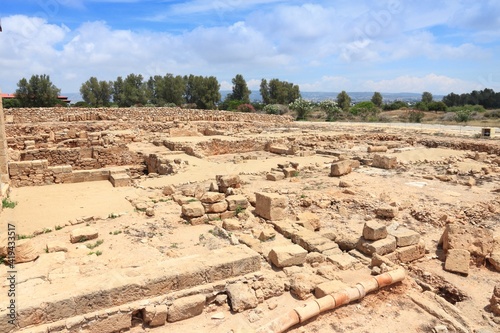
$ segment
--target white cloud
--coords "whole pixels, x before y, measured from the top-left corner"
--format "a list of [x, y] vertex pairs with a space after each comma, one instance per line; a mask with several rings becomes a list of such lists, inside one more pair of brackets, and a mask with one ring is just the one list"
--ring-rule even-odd
[[363, 90], [370, 91], [393, 92], [412, 92], [416, 93], [420, 92], [429, 91], [435, 94], [449, 94], [450, 92], [461, 93], [469, 92], [477, 87], [477, 82], [471, 82], [446, 76], [433, 74], [429, 74], [421, 77], [406, 75], [392, 79], [377, 81], [368, 80], [362, 85]]

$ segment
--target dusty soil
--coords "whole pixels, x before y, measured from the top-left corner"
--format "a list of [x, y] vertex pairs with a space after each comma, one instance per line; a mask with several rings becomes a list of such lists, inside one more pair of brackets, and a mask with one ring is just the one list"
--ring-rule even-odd
[[[285, 156], [264, 152], [210, 156], [204, 159], [173, 152], [170, 158], [181, 158], [190, 165], [173, 176], [143, 177], [135, 181], [135, 187], [115, 188], [107, 181], [100, 182], [19, 188], [13, 188], [9, 197], [18, 204], [14, 209], [4, 209], [0, 216], [2, 230], [6, 230], [6, 223], [16, 223], [18, 235], [40, 234], [33, 238], [34, 245], [42, 254], [48, 242], [56, 241], [67, 242], [74, 224], [84, 224], [98, 228], [102, 244], [91, 250], [84, 244], [69, 244], [65, 263], [51, 263], [50, 270], [58, 273], [65, 268], [64, 277], [93, 276], [106, 271], [140, 266], [153, 268], [158, 258], [175, 258], [197, 254], [209, 254], [211, 250], [230, 246], [230, 240], [214, 235], [213, 231], [218, 222], [193, 227], [181, 217], [181, 207], [168, 196], [161, 194], [166, 185], [175, 185], [178, 190], [200, 186], [207, 189], [219, 174], [239, 174], [242, 180], [241, 193], [249, 197], [260, 191], [281, 193], [289, 198], [288, 217], [293, 220], [298, 213], [306, 211], [318, 214], [321, 222], [321, 233], [328, 232], [361, 235], [365, 221], [374, 219], [374, 209], [382, 204], [397, 206], [401, 213], [396, 219], [379, 221], [389, 226], [396, 224], [418, 231], [425, 242], [427, 251], [424, 258], [405, 265], [409, 275], [405, 281], [370, 295], [359, 301], [322, 315], [302, 326], [291, 329], [292, 333], [313, 332], [432, 332], [437, 325], [447, 325], [450, 332], [456, 332], [455, 328], [415, 304], [409, 295], [422, 293], [422, 287], [413, 278], [420, 279], [423, 275], [446, 281], [465, 297], [454, 305], [474, 330], [484, 328], [486, 332], [500, 332], [500, 321], [488, 311], [489, 299], [500, 275], [488, 264], [479, 267], [471, 266], [468, 277], [446, 272], [443, 268], [443, 253], [437, 245], [447, 221], [489, 229], [497, 238], [500, 234], [500, 199], [497, 190], [500, 186], [500, 166], [491, 162], [495, 156], [489, 156], [486, 161], [474, 160], [474, 151], [427, 147], [405, 143], [387, 153], [398, 158], [398, 169], [386, 170], [363, 166], [340, 179], [351, 187], [339, 187], [339, 178], [328, 177], [333, 157], [319, 154], [307, 157]], [[209, 305], [200, 316], [154, 329], [137, 325], [130, 332], [249, 332], [265, 324], [286, 311], [305, 303], [286, 291], [282, 296], [269, 299], [254, 309], [234, 314], [227, 303], [221, 306]], [[275, 182], [266, 180], [266, 173], [276, 166], [290, 161], [299, 163], [300, 171], [296, 177]], [[245, 227], [244, 233], [254, 234], [269, 227], [265, 221], [256, 217], [251, 206], [239, 216]], [[335, 277], [349, 285], [371, 275], [371, 269], [366, 266], [356, 270], [335, 271]], [[366, 154], [367, 142], [340, 143], [339, 148], [348, 155]], [[318, 128], [331, 126], [332, 133], [362, 133], [367, 129], [358, 125], [327, 125], [317, 124]], [[154, 208], [155, 216], [149, 217], [132, 205], [133, 200], [142, 200]], [[129, 147], [146, 153], [166, 152], [166, 148], [159, 148], [145, 142]], [[37, 262], [18, 265], [18, 270], [25, 273], [25, 281], [38, 270]], [[415, 136], [415, 131], [394, 128], [383, 130], [385, 134], [396, 133], [403, 136]], [[318, 265], [305, 264], [301, 269], [314, 275], [321, 266], [329, 266], [327, 262]], [[280, 234], [263, 247], [267, 250], [285, 240]], [[33, 283], [20, 292], [27, 293], [35, 292], [41, 286]], [[436, 175], [449, 175], [452, 179], [445, 181], [438, 179]], [[274, 270], [263, 258], [263, 270]], [[446, 128], [422, 130], [444, 133]], [[204, 138], [181, 138], [194, 143]], [[448, 140], [458, 140], [453, 129]], [[52, 282], [66, 283], [54, 276]], [[500, 145], [499, 141], [490, 141], [490, 145]], [[235, 158], [244, 156], [243, 161], [235, 162]], [[474, 184], [467, 184], [471, 177], [475, 178]], [[68, 267], [76, 267], [70, 274]], [[69, 288], [75, 287], [67, 281]]]

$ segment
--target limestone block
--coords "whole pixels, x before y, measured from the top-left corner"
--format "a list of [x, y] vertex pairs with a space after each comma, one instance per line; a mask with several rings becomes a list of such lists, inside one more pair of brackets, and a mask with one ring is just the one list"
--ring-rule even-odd
[[191, 225], [202, 225], [208, 223], [210, 220], [209, 216], [205, 214], [206, 215], [204, 215], [200, 217], [190, 218], [189, 221]]
[[71, 231], [70, 236], [70, 241], [71, 243], [75, 243], [82, 242], [98, 238], [98, 230], [92, 227], [84, 227], [82, 228], [78, 228]]
[[339, 177], [351, 173], [352, 171], [351, 161], [347, 160], [346, 160], [338, 162], [332, 163], [330, 176], [335, 177]]
[[175, 300], [168, 310], [168, 316], [167, 318], [168, 322], [175, 322], [183, 320], [194, 317], [202, 313], [205, 305], [206, 297], [203, 295], [195, 295], [186, 297]]
[[371, 255], [375, 253], [381, 255], [383, 255], [394, 252], [396, 249], [396, 238], [392, 236], [388, 236], [384, 239], [375, 241], [361, 240], [358, 245], [358, 250], [366, 254]]
[[48, 253], [59, 252], [68, 252], [68, 248], [66, 244], [66, 243], [58, 241], [51, 241], [53, 242], [49, 242], [46, 244], [46, 248]]
[[396, 238], [396, 242], [398, 247], [404, 247], [418, 244], [420, 240], [420, 234], [412, 230], [403, 227], [399, 227], [398, 229], [393, 230], [389, 230], [389, 234], [395, 237]]
[[265, 228], [264, 231], [263, 229], [259, 235], [258, 239], [263, 242], [269, 241], [275, 238], [276, 236], [276, 231], [272, 228]]
[[144, 322], [148, 324], [149, 327], [156, 327], [165, 325], [167, 318], [168, 309], [166, 305], [158, 305], [156, 306], [148, 306], [142, 310]]
[[[14, 263], [24, 263], [36, 260], [39, 256], [39, 253], [33, 245], [33, 239], [23, 239], [21, 240], [16, 240], [15, 244], [14, 253], [15, 258]], [[7, 258], [9, 257], [9, 251], [7, 238], [5, 237], [0, 243], [0, 256]]]
[[118, 313], [101, 320], [93, 321], [89, 324], [89, 326], [85, 331], [89, 333], [110, 333], [124, 331], [130, 329], [131, 325], [131, 315], [127, 313]]
[[387, 204], [387, 206], [383, 206], [376, 209], [375, 212], [375, 213], [378, 218], [387, 219], [391, 219], [397, 217], [399, 211], [397, 207], [388, 206]]
[[269, 256], [270, 261], [277, 267], [281, 268], [290, 266], [301, 265], [305, 263], [306, 257], [308, 252], [298, 245], [293, 244], [293, 245], [275, 247], [270, 251]]
[[224, 200], [225, 199], [225, 195], [223, 193], [213, 192], [205, 192], [200, 199], [201, 202], [204, 203], [208, 203], [210, 204], [220, 202]]
[[461, 274], [468, 275], [469, 271], [470, 256], [470, 252], [466, 250], [462, 249], [453, 249], [448, 251], [445, 263], [445, 270], [452, 272]]
[[298, 171], [294, 168], [284, 168], [283, 171], [283, 173], [286, 179], [287, 178], [296, 177], [298, 173]]
[[227, 292], [230, 302], [232, 311], [237, 312], [241, 312], [248, 309], [252, 309], [258, 307], [258, 300], [254, 291], [249, 284], [239, 282], [234, 284], [230, 284], [227, 288]]
[[203, 204], [206, 213], [221, 213], [226, 211], [228, 207], [228, 205], [227, 201], [223, 200], [225, 201], [218, 202], [211, 204]]
[[182, 215], [188, 218], [192, 218], [201, 217], [206, 214], [205, 213], [205, 209], [201, 202], [197, 201], [192, 202], [188, 203], [182, 205]]
[[240, 186], [241, 181], [239, 175], [217, 175], [216, 178], [217, 184], [219, 188], [219, 192], [223, 193], [230, 187], [235, 188], [239, 188]]
[[369, 146], [368, 149], [368, 153], [381, 152], [387, 152], [388, 148], [387, 146]]
[[359, 264], [359, 260], [350, 255], [346, 253], [338, 253], [336, 254], [328, 255], [327, 260], [330, 262], [341, 270], [347, 270], [352, 268], [357, 264]]
[[500, 272], [500, 246], [496, 247], [491, 254], [488, 259], [489, 262], [493, 267], [495, 269], [499, 272]]
[[489, 256], [495, 245], [495, 241], [491, 230], [470, 226], [454, 224], [447, 224], [442, 237], [440, 241], [445, 251], [453, 249], [464, 249], [469, 251], [474, 258], [478, 259], [479, 263]]
[[493, 294], [490, 300], [490, 306], [491, 310], [496, 316], [500, 316], [500, 283], [497, 283], [495, 287], [494, 288]]
[[367, 221], [364, 226], [363, 231], [363, 237], [367, 240], [372, 240], [374, 241], [386, 238], [388, 234], [386, 226], [382, 224], [375, 221]]
[[232, 195], [225, 198], [228, 204], [228, 209], [231, 211], [235, 211], [239, 209], [246, 209], [249, 205], [249, 203], [247, 199], [244, 195]]
[[380, 155], [376, 154], [373, 158], [371, 166], [373, 167], [385, 169], [393, 169], [397, 167], [397, 157], [391, 157], [383, 155]]
[[164, 196], [169, 196], [175, 193], [175, 187], [172, 185], [168, 185], [164, 187], [162, 192]]
[[311, 212], [302, 212], [297, 215], [297, 224], [301, 225], [307, 229], [314, 231], [318, 231], [321, 227], [321, 223], [319, 217], [315, 214]]
[[255, 213], [260, 216], [268, 220], [282, 220], [285, 216], [285, 210], [287, 206], [288, 202], [286, 197], [277, 194], [269, 193], [256, 193], [256, 200]]
[[277, 181], [285, 179], [285, 175], [283, 173], [277, 172], [271, 172], [266, 175], [266, 179], [272, 181]]
[[320, 284], [315, 288], [314, 293], [316, 298], [320, 298], [337, 292], [345, 289], [349, 286], [347, 285], [341, 281], [337, 280], [332, 280], [334, 281], [323, 282], [325, 283]]
[[116, 187], [126, 187], [130, 185], [130, 176], [124, 173], [119, 173], [117, 174], [110, 174], [109, 179], [113, 186]]
[[228, 231], [234, 231], [241, 230], [242, 227], [240, 221], [235, 219], [225, 219], [223, 222], [223, 228]]
[[416, 243], [418, 244], [398, 248], [395, 252], [396, 257], [399, 262], [406, 263], [414, 261], [424, 257], [425, 255], [425, 243], [423, 240]]

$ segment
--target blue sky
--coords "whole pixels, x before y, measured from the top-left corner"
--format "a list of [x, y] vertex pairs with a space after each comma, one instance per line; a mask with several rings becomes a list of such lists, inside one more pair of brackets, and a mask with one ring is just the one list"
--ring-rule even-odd
[[462, 93], [477, 89], [491, 88], [500, 92], [500, 1], [412, 0], [352, 0], [308, 1], [256, 0], [177, 1], [169, 0], [2, 0], [0, 10], [3, 31], [0, 35], [0, 87], [3, 92], [14, 92], [18, 81], [33, 74], [49, 74], [53, 82], [64, 92], [78, 92], [80, 85], [94, 75], [100, 80], [113, 80], [131, 73], [142, 74], [146, 79], [153, 75], [215, 75], [224, 91], [231, 89], [231, 78], [242, 73], [252, 90], [257, 90], [261, 79], [277, 78], [298, 84], [302, 91], [336, 92], [341, 91], [420, 92], [429, 91], [435, 94]]

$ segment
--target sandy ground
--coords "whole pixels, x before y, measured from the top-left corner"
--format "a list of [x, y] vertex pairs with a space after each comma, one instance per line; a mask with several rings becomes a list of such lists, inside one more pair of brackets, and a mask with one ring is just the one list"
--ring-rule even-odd
[[[53, 232], [34, 237], [35, 245], [42, 250], [48, 240], [67, 240], [71, 227], [55, 230], [57, 226], [69, 225], [69, 221], [89, 216], [102, 217], [105, 221], [91, 222], [98, 225], [104, 241], [101, 256], [88, 255], [88, 250], [84, 249], [82, 274], [100, 274], [103, 270], [153, 264], [156, 257], [177, 257], [195, 253], [208, 253], [212, 249], [226, 245], [219, 239], [210, 236], [211, 225], [193, 226], [185, 225], [180, 217], [180, 207], [171, 201], [156, 203], [154, 219], [136, 211], [126, 198], [140, 197], [155, 199], [163, 186], [214, 181], [217, 174], [241, 174], [248, 192], [270, 188], [276, 188], [294, 198], [309, 198], [320, 204], [334, 200], [339, 202], [338, 210], [324, 209], [316, 205], [309, 209], [321, 217], [324, 229], [343, 230], [360, 233], [369, 209], [359, 202], [365, 200], [372, 202], [396, 202], [406, 209], [413, 207], [433, 212], [438, 217], [496, 199], [491, 190], [500, 184], [486, 183], [472, 187], [443, 182], [436, 179], [425, 179], [421, 176], [435, 171], [427, 163], [440, 161], [451, 157], [461, 158], [471, 153], [446, 149], [431, 149], [417, 148], [394, 153], [403, 162], [424, 164], [412, 166], [407, 173], [363, 167], [341, 179], [353, 184], [353, 194], [346, 193], [338, 187], [338, 179], [327, 177], [332, 157], [318, 155], [309, 157], [284, 157], [263, 152], [237, 155], [254, 155], [258, 158], [246, 160], [242, 163], [232, 163], [234, 155], [214, 156], [203, 160], [183, 154], [172, 154], [171, 158], [180, 158], [189, 163], [189, 167], [175, 175], [141, 179], [139, 187], [115, 188], [108, 181], [11, 189], [10, 198], [18, 203], [14, 209], [4, 209], [0, 217], [2, 231], [7, 223], [16, 223], [18, 235], [27, 235], [47, 228]], [[408, 281], [369, 296], [358, 302], [325, 314], [303, 326], [289, 331], [295, 333], [316, 332], [320, 333], [411, 332], [432, 332], [432, 328], [440, 323], [432, 316], [418, 308], [406, 295], [412, 291], [421, 292], [413, 283]], [[237, 314], [230, 312], [228, 305], [208, 307], [201, 316], [155, 329], [135, 327], [130, 332], [202, 332], [243, 333], [266, 323], [288, 310], [304, 303], [286, 293], [282, 297], [267, 300], [256, 309]], [[435, 259], [437, 242], [442, 233], [442, 227], [423, 222], [402, 220], [398, 222], [423, 234], [430, 253], [416, 266], [447, 279], [469, 295], [469, 299], [458, 305], [459, 309], [479, 326], [486, 326], [485, 307], [492, 292], [488, 288], [498, 280], [498, 274], [483, 267], [473, 268], [469, 278], [443, 272], [441, 261]], [[290, 160], [298, 162], [302, 167], [311, 165], [317, 168], [313, 173], [303, 172], [295, 181], [269, 182], [260, 174]], [[347, 283], [359, 280], [371, 273], [368, 268], [355, 271], [338, 272], [339, 276]], [[483, 164], [467, 159], [459, 164], [461, 170], [480, 170]], [[165, 152], [164, 148], [138, 143], [134, 148], [146, 152]], [[81, 254], [80, 250], [71, 248], [67, 257], [78, 259]], [[106, 219], [110, 214], [124, 215], [115, 219]], [[134, 256], [130, 255], [131, 243], [134, 248]], [[347, 213], [342, 210], [342, 205], [349, 209]], [[24, 267], [29, 271], [31, 263]]]

